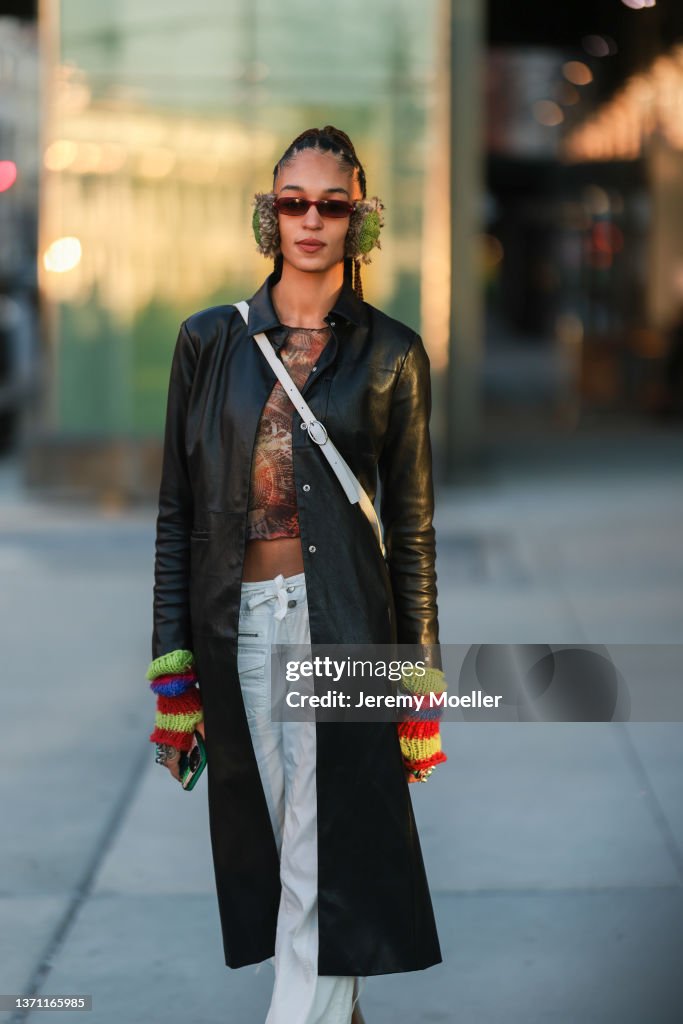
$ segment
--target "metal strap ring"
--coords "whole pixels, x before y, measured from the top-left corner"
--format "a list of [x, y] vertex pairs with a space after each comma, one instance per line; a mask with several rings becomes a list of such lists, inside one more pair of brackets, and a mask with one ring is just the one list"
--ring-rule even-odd
[[[317, 420], [313, 420], [307, 425], [307, 429], [310, 439], [320, 446], [326, 443], [328, 436], [326, 429], [323, 423]], [[316, 431], [317, 431], [318, 436], [314, 436]]]

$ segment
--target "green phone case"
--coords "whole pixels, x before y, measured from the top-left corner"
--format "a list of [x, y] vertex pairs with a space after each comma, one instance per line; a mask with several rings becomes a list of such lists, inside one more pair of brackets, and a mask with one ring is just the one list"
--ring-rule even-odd
[[188, 752], [183, 752], [180, 759], [179, 770], [181, 782], [184, 789], [189, 791], [193, 789], [206, 766], [207, 761], [204, 741], [199, 731], [195, 729], [194, 736], [197, 745]]

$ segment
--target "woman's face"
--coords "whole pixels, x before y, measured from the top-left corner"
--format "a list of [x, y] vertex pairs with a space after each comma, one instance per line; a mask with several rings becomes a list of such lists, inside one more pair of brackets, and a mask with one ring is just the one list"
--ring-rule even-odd
[[[304, 216], [278, 215], [281, 251], [285, 260], [300, 270], [322, 272], [342, 261], [344, 257], [345, 240], [349, 225], [350, 216], [338, 219], [321, 217], [316, 207], [312, 205]], [[312, 199], [335, 198], [351, 202], [363, 197], [354, 171], [344, 166], [334, 154], [305, 149], [296, 155], [281, 171], [276, 181], [274, 190], [277, 196], [293, 196]], [[307, 239], [314, 239], [320, 243], [320, 247], [307, 250], [300, 244]]]

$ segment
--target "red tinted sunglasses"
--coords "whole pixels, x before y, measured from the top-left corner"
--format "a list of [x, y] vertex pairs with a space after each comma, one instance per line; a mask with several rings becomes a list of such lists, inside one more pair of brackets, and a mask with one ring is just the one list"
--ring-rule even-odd
[[334, 199], [312, 200], [300, 197], [289, 196], [285, 197], [277, 197], [272, 204], [277, 212], [289, 216], [303, 216], [307, 213], [311, 206], [315, 206], [320, 216], [324, 218], [343, 218], [349, 216], [355, 208], [355, 203]]

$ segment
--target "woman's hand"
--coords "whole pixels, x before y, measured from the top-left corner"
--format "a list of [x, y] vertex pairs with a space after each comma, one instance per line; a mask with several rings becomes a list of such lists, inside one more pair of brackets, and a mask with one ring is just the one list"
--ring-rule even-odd
[[173, 777], [178, 781], [180, 781], [180, 776], [179, 767], [181, 755], [181, 751], [169, 744], [164, 744], [167, 754], [167, 758], [163, 766], [167, 768]]
[[[171, 745], [167, 745], [168, 755], [168, 759], [165, 766], [177, 781], [181, 782], [179, 767], [181, 756], [181, 751]], [[203, 720], [195, 724], [195, 730], [199, 732], [204, 740], [205, 737], [204, 722]]]
[[419, 778], [414, 775], [413, 770], [404, 765], [405, 770], [408, 783], [423, 782], [427, 780], [434, 770], [434, 766], [422, 772], [422, 776]]

